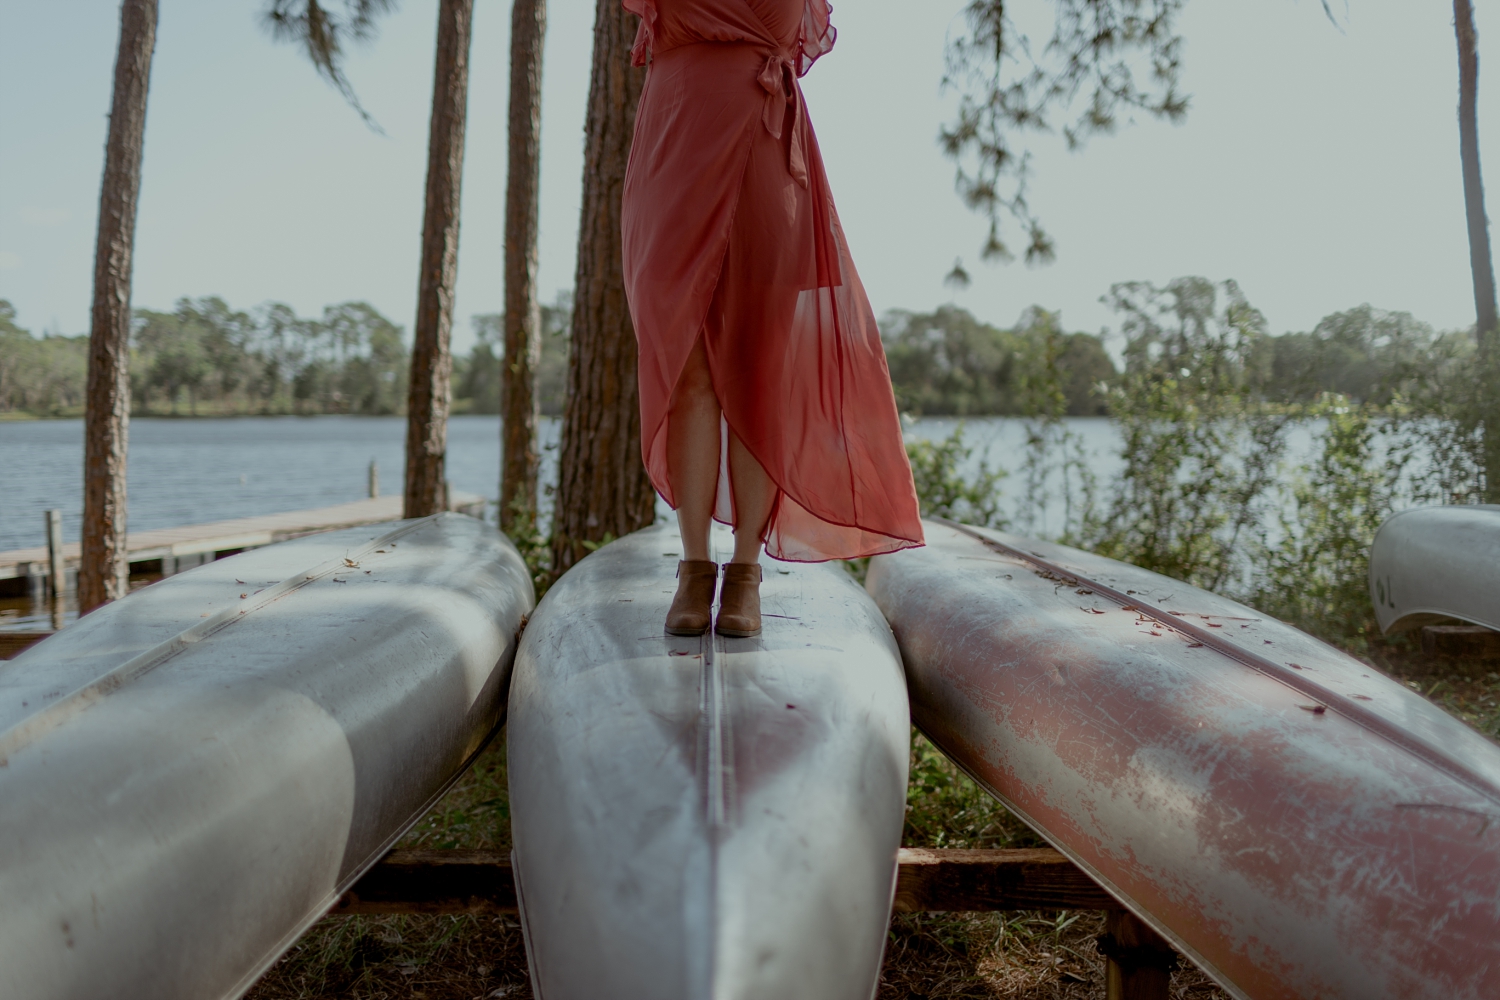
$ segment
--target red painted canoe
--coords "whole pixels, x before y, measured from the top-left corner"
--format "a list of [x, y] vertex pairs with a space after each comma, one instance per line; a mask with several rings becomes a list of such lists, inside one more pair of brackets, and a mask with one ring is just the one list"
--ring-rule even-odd
[[894, 628], [904, 660], [914, 722], [959, 765], [1238, 998], [1448, 999], [1500, 997], [1500, 748], [1424, 699], [1352, 657], [1240, 604], [1147, 571], [1071, 548], [978, 529], [929, 523], [928, 547], [874, 559], [866, 584]]

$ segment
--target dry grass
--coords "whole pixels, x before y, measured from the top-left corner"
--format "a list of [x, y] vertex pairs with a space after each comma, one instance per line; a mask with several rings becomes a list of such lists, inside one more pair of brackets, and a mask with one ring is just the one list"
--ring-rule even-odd
[[[253, 1000], [312, 1000], [318, 998], [469, 1000], [531, 997], [520, 930], [514, 918], [414, 916], [406, 917], [329, 917], [321, 922], [271, 970], [250, 995]], [[989, 914], [899, 914], [892, 922], [878, 1000], [1103, 1000], [1104, 964], [1093, 943], [1104, 922], [1097, 912], [1025, 912]], [[912, 847], [989, 848], [1038, 846], [1042, 842], [1028, 828], [980, 791], [923, 738], [913, 740], [908, 818], [903, 842]], [[402, 842], [405, 847], [508, 849], [510, 843], [503, 740], [497, 740], [458, 784]], [[1371, 651], [1373, 663], [1492, 738], [1500, 733], [1500, 663], [1426, 658], [1400, 643]], [[1193, 967], [1185, 966], [1173, 975], [1173, 1000], [1226, 1000], [1226, 996]]]

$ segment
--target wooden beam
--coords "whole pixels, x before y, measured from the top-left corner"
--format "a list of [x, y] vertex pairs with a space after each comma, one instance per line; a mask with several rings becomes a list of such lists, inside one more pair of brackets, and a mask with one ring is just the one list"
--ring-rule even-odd
[[987, 911], [1025, 909], [1113, 909], [1120, 906], [1089, 877], [1059, 852], [1051, 848], [996, 850], [951, 850], [901, 849], [894, 909], [898, 912], [941, 911]]
[[[1003, 850], [901, 850], [895, 904], [896, 912], [939, 911], [989, 911], [1013, 909], [1117, 909], [1119, 905], [1084, 873], [1054, 849]], [[393, 851], [349, 890], [331, 912], [341, 914], [449, 913], [516, 912], [517, 906], [512, 870], [507, 855], [489, 851]]]
[[1500, 632], [1479, 625], [1437, 625], [1424, 627], [1422, 631], [1423, 652], [1428, 655], [1489, 659], [1500, 658]]
[[330, 912], [336, 914], [461, 913], [514, 913], [518, 909], [512, 870], [507, 853], [478, 850], [394, 851], [369, 870], [340, 900]]

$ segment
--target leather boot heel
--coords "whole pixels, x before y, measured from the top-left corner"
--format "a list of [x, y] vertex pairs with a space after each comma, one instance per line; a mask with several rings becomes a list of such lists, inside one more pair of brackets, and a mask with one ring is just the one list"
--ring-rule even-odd
[[677, 572], [678, 587], [666, 619], [667, 634], [678, 636], [698, 636], [708, 631], [717, 581], [718, 567], [715, 562], [706, 560], [681, 560]]
[[760, 634], [762, 626], [759, 591], [762, 576], [760, 564], [729, 563], [724, 566], [724, 575], [720, 598], [720, 607], [715, 628], [719, 634], [732, 637], [751, 637]]

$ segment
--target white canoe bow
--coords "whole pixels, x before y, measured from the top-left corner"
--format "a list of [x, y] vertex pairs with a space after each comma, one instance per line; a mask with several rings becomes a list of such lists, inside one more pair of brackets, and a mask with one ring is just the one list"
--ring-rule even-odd
[[1379, 625], [1385, 633], [1405, 631], [1452, 617], [1500, 631], [1500, 505], [1456, 505], [1408, 509], [1392, 516], [1381, 525], [1372, 544], [1369, 571], [1370, 592]]
[[534, 599], [529, 574], [513, 546], [491, 527], [464, 515], [444, 514], [425, 519], [366, 526], [260, 548], [168, 578], [90, 614], [0, 668], [0, 996], [41, 1000], [209, 1000], [238, 997], [439, 797], [486, 742], [500, 720], [518, 630]]
[[662, 632], [680, 548], [675, 531], [659, 526], [616, 541], [578, 563], [547, 593], [525, 631], [511, 691], [507, 735], [516, 877], [535, 993], [544, 1000], [870, 1000], [877, 982], [893, 893], [907, 781], [909, 721], [899, 653], [876, 606], [838, 566], [765, 563], [763, 634], [749, 639], [668, 637]]

